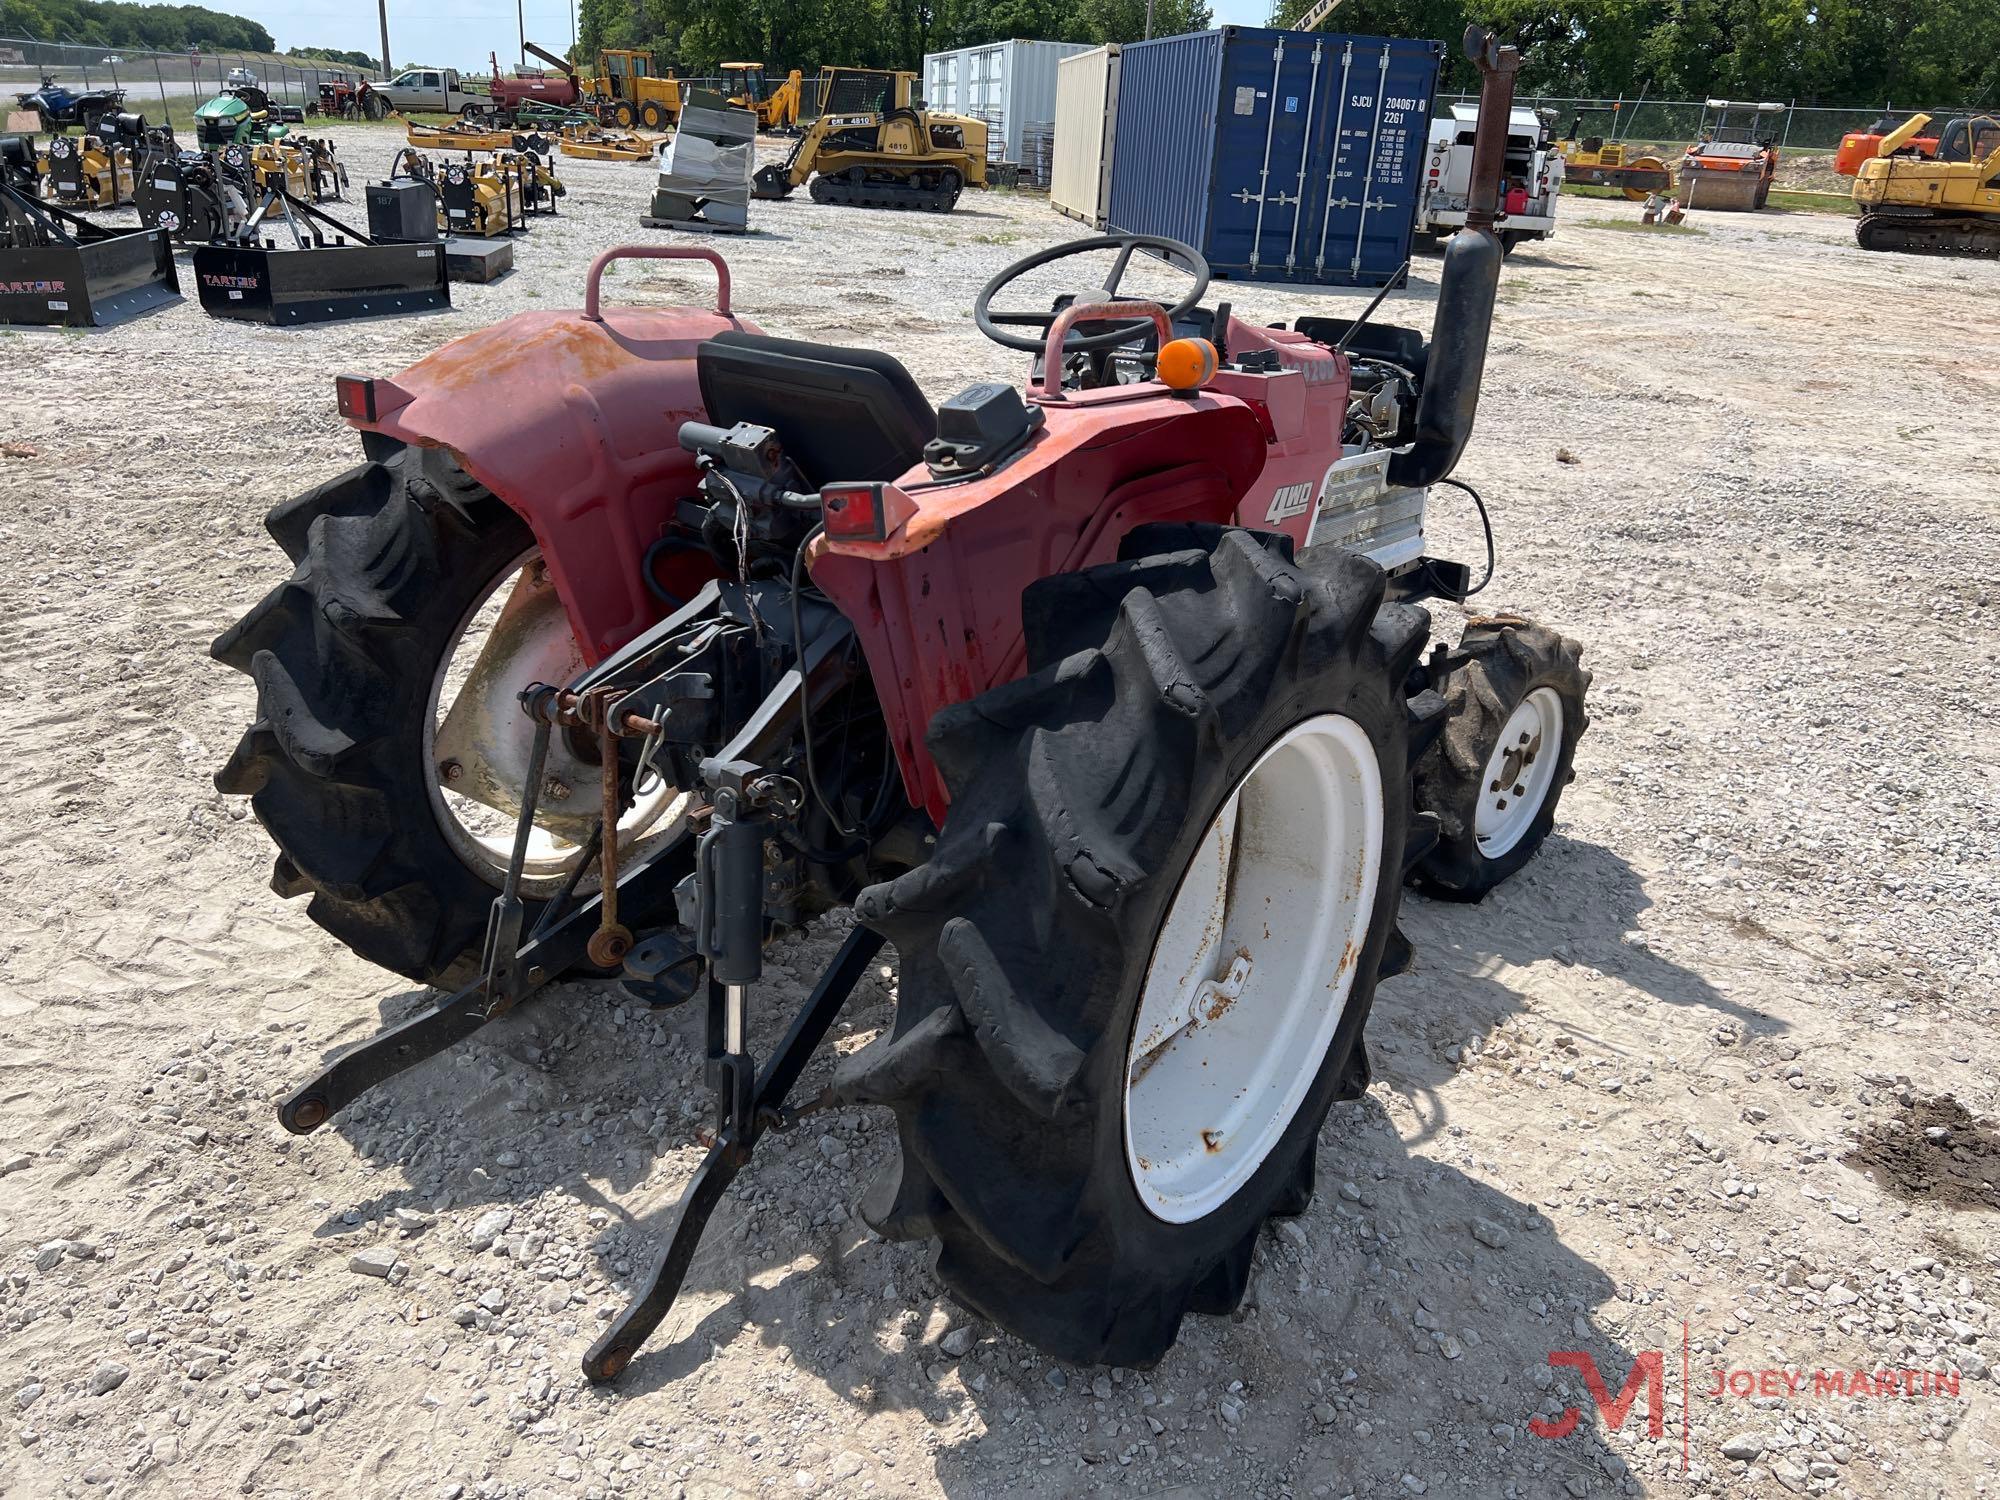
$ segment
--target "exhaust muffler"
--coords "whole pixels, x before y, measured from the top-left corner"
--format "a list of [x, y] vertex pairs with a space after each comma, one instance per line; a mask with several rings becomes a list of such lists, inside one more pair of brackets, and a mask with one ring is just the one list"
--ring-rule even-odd
[[1482, 73], [1465, 227], [1450, 238], [1446, 249], [1423, 384], [1415, 418], [1415, 441], [1391, 460], [1387, 476], [1393, 485], [1414, 488], [1430, 485], [1450, 474], [1472, 435], [1504, 249], [1494, 228], [1520, 54], [1516, 48], [1502, 45], [1488, 28], [1472, 23], [1465, 31], [1463, 48]]

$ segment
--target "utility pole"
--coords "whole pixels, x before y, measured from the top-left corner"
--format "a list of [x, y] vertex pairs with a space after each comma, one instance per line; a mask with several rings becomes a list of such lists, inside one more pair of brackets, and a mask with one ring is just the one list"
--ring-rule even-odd
[[1155, 0], [1147, 0], [1145, 27], [1145, 39], [1151, 40], [1154, 22]]
[[517, 21], [519, 29], [520, 51], [520, 68], [525, 69], [526, 63], [524, 5], [524, 0], [517, 0]]
[[392, 67], [390, 58], [389, 35], [386, 5], [386, 0], [378, 0], [378, 10], [381, 39], [381, 63], [382, 75], [385, 79], [392, 73]]

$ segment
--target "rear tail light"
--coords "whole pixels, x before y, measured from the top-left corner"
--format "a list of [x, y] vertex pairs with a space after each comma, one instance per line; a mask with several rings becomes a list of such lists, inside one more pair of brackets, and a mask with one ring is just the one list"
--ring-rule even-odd
[[376, 422], [413, 400], [412, 395], [390, 381], [347, 375], [335, 377], [336, 398], [339, 414], [349, 422]]
[[845, 483], [825, 486], [820, 493], [826, 535], [833, 541], [880, 542], [916, 513], [917, 507], [914, 501], [896, 485], [879, 483]]

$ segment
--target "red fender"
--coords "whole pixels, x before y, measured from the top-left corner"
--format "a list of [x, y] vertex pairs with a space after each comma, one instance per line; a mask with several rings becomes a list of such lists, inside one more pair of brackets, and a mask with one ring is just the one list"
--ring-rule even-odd
[[[949, 802], [924, 740], [935, 712], [1021, 677], [1027, 670], [1021, 595], [1035, 580], [1115, 560], [1122, 538], [1143, 523], [1189, 521], [1277, 530], [1304, 547], [1331, 464], [1337, 460], [1350, 382], [1347, 360], [1302, 335], [1231, 321], [1230, 349], [1269, 349], [1277, 358], [1268, 370], [1219, 372], [1200, 393], [1175, 394], [1156, 383], [1063, 393], [1049, 377], [1031, 398], [1046, 422], [1021, 454], [984, 479], [938, 484], [922, 466], [902, 476], [897, 497], [884, 505], [897, 519], [881, 542], [830, 537], [810, 562], [813, 579], [853, 622], [868, 661], [911, 801], [941, 823]], [[1060, 348], [1063, 323], [1050, 332], [1050, 348]]]
[[1251, 406], [1233, 397], [1175, 396], [1156, 386], [1113, 388], [1047, 406], [1047, 426], [1018, 458], [985, 479], [939, 486], [920, 468], [902, 481], [913, 511], [883, 542], [823, 542], [811, 562], [812, 579], [845, 613], [859, 635], [912, 801], [941, 823], [949, 798], [923, 738], [936, 711], [1023, 676], [1026, 666], [1021, 594], [1035, 580], [1115, 560], [1121, 538], [1139, 524], [1162, 521], [1229, 522], [1265, 463], [1266, 439]]
[[[356, 428], [409, 444], [446, 449], [465, 471], [523, 517], [534, 532], [587, 664], [593, 664], [664, 617], [667, 607], [644, 584], [645, 551], [662, 533], [676, 502], [697, 492], [695, 460], [677, 442], [682, 422], [706, 419], [694, 363], [700, 343], [726, 330], [760, 331], [729, 312], [727, 270], [713, 250], [645, 245], [600, 255], [587, 278], [585, 310], [531, 311], [454, 340], [377, 387], [375, 420], [350, 418]], [[713, 260], [721, 274], [717, 308], [597, 308], [598, 281], [609, 260], [629, 257]], [[692, 552], [659, 569], [663, 585], [685, 595], [713, 572]]]

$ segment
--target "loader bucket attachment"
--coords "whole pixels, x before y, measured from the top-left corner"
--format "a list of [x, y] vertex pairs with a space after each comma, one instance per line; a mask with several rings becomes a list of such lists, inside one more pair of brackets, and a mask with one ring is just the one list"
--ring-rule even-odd
[[99, 327], [113, 326], [181, 299], [178, 276], [168, 237], [160, 230], [112, 231], [52, 205], [36, 204], [0, 187], [0, 325]]
[[211, 315], [284, 327], [355, 318], [406, 314], [450, 306], [444, 246], [431, 244], [352, 244], [299, 247], [211, 244], [195, 248], [192, 262], [202, 307]]

